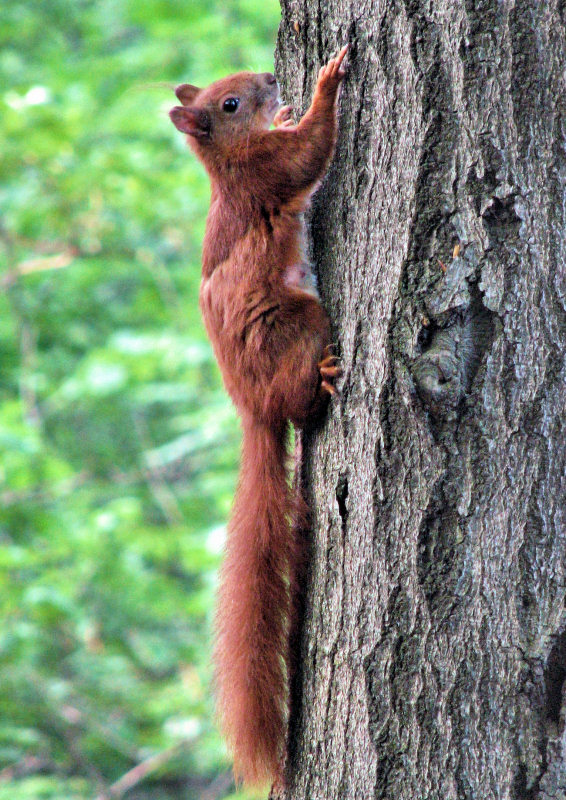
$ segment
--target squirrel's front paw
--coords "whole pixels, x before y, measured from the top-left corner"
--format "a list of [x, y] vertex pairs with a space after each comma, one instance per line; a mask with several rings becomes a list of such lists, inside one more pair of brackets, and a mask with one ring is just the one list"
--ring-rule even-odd
[[284, 106], [278, 110], [274, 117], [273, 122], [274, 127], [291, 127], [295, 125], [295, 122], [293, 118], [293, 111], [291, 106]]
[[337, 90], [346, 73], [346, 71], [342, 64], [348, 49], [347, 43], [340, 51], [336, 57], [332, 59], [320, 69], [318, 76], [316, 89], [320, 92], [331, 92]]

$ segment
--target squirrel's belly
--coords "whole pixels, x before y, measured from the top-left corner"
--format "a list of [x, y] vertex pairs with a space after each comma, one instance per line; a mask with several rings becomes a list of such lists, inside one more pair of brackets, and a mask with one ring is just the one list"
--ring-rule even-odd
[[302, 262], [297, 264], [293, 264], [285, 268], [283, 281], [287, 287], [299, 289], [319, 299], [319, 295], [316, 284], [316, 279], [308, 262]]

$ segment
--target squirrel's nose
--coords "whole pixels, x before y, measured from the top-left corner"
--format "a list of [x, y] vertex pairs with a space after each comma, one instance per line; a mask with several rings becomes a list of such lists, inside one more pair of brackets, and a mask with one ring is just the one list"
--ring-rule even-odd
[[264, 76], [266, 81], [268, 85], [272, 85], [277, 83], [277, 81], [275, 77], [272, 73], [264, 73]]

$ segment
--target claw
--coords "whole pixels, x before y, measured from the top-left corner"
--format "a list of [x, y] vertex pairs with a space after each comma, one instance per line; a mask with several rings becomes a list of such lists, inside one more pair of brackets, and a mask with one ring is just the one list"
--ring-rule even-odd
[[338, 358], [331, 353], [332, 349], [337, 347], [336, 343], [332, 343], [327, 345], [326, 345], [323, 350], [321, 362], [322, 364], [326, 359], [331, 358]]
[[325, 380], [322, 380], [321, 384], [321, 388], [328, 392], [331, 395], [336, 395], [337, 391], [334, 386]]
[[342, 375], [342, 371], [341, 367], [337, 366], [323, 366], [319, 365], [319, 370], [322, 376], [326, 377], [336, 378]]
[[348, 43], [342, 47], [337, 56], [336, 59], [335, 59], [339, 67], [342, 62], [349, 48], [349, 47]]
[[331, 355], [327, 356], [323, 360], [318, 363], [318, 367], [321, 368], [329, 366], [334, 363], [340, 361], [339, 357]]

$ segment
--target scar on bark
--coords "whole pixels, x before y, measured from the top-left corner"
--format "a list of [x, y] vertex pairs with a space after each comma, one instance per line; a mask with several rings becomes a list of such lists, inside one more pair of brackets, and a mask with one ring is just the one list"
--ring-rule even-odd
[[493, 323], [491, 313], [482, 306], [476, 307], [455, 315], [445, 328], [430, 323], [426, 348], [420, 357], [413, 364], [412, 371], [418, 392], [424, 403], [435, 413], [441, 413], [443, 408], [455, 408], [464, 396], [469, 392], [483, 354], [490, 345], [493, 338]]

